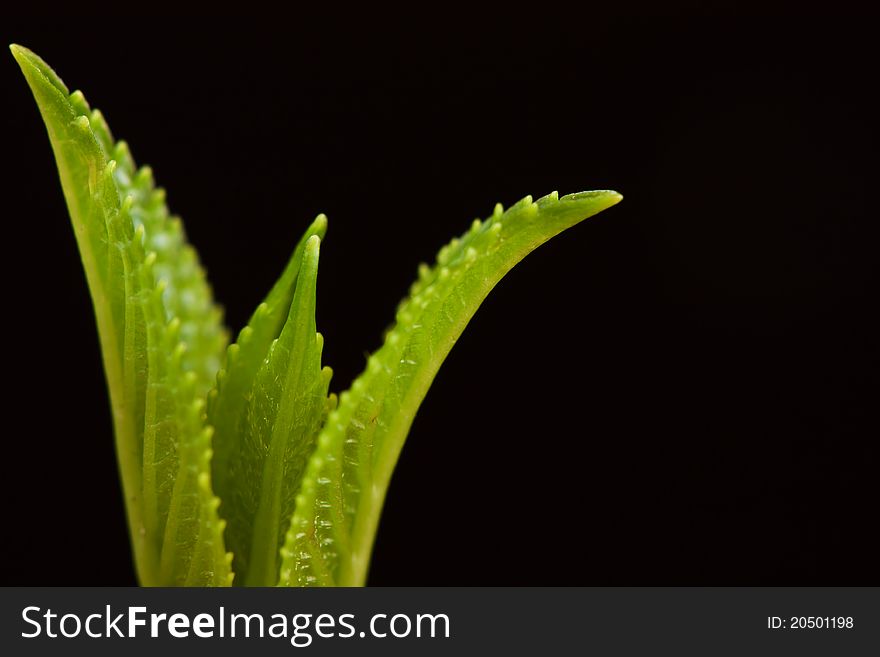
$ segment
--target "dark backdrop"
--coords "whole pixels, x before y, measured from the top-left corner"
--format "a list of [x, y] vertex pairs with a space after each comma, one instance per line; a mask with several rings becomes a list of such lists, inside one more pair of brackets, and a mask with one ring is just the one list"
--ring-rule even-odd
[[[595, 8], [575, 14], [542, 6], [525, 15], [461, 16], [335, 13], [233, 21], [131, 18], [3, 18], [2, 39], [32, 47], [105, 113], [116, 135], [128, 140], [138, 161], [151, 164], [203, 259], [230, 326], [237, 331], [274, 280], [304, 226], [321, 210], [331, 217], [319, 283], [318, 321], [338, 392], [361, 370], [421, 262], [499, 201], [509, 204], [526, 195], [611, 187], [625, 194], [624, 203], [562, 235], [520, 264], [487, 300], [444, 365], [412, 429], [392, 484], [375, 549], [371, 584], [879, 584], [878, 513], [877, 130], [875, 21], [865, 14], [748, 11], [672, 2], [657, 10]], [[2, 54], [3, 365], [2, 584], [133, 584], [109, 415], [90, 303], [44, 128], [13, 58]]]

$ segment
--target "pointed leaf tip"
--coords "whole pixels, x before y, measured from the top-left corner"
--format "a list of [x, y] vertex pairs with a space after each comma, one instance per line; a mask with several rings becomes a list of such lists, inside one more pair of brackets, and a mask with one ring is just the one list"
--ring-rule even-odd
[[310, 231], [322, 239], [325, 237], [328, 226], [328, 218], [324, 213], [320, 213], [313, 222]]
[[604, 207], [610, 207], [620, 202], [624, 198], [619, 192], [612, 190], [592, 190], [569, 194], [560, 198], [559, 201], [601, 201]]
[[321, 241], [321, 237], [317, 234], [313, 234], [306, 242], [306, 253], [311, 256], [314, 256], [315, 252], [319, 250], [320, 245]]
[[39, 74], [54, 87], [66, 96], [69, 95], [69, 90], [62, 80], [46, 62], [32, 51], [25, 47], [17, 44], [10, 44], [10, 50], [32, 87], [34, 82], [32, 75], [35, 71]]

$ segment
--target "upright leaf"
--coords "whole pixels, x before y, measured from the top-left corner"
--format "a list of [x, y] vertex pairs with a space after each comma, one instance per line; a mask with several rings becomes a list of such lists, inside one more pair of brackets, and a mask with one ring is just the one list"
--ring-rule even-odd
[[317, 449], [310, 459], [283, 549], [279, 584], [286, 586], [362, 585], [365, 580], [375, 532], [391, 475], [413, 418], [438, 369], [477, 308], [500, 279], [529, 252], [558, 233], [621, 200], [618, 193], [598, 190], [558, 198], [555, 193], [534, 203], [529, 196], [503, 213], [499, 205], [488, 221], [475, 221], [468, 232], [439, 251], [435, 268], [423, 265], [409, 297], [398, 308], [395, 326], [387, 333], [383, 346], [369, 358], [366, 370], [356, 379], [350, 390], [340, 395], [338, 408], [331, 412], [319, 436]]
[[80, 92], [71, 93], [46, 63], [24, 47], [10, 47], [33, 92], [49, 134], [94, 305], [112, 405], [118, 455], [139, 580], [145, 585], [227, 585], [232, 577], [222, 538], [223, 522], [217, 517], [218, 500], [210, 490], [211, 429], [204, 424], [204, 399], [218, 369], [227, 338], [195, 252], [186, 243], [179, 220], [169, 217], [161, 189], [155, 189], [149, 168], [137, 170], [124, 142], [115, 143], [100, 112], [91, 110]]
[[328, 403], [329, 368], [320, 369], [322, 340], [315, 327], [316, 283], [320, 238], [326, 231], [326, 217], [320, 216], [304, 234], [282, 278], [239, 335], [238, 342], [228, 348], [226, 365], [218, 377], [218, 386], [209, 398], [209, 416], [217, 431], [217, 457], [214, 468], [218, 491], [224, 501], [223, 517], [228, 520], [227, 541], [234, 554], [234, 567], [240, 584], [269, 586], [278, 582], [279, 552], [293, 509], [295, 496]]

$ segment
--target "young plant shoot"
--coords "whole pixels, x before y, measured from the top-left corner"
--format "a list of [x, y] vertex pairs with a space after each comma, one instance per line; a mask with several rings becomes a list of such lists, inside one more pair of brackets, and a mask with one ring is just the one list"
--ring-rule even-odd
[[328, 220], [322, 214], [306, 229], [282, 275], [231, 345], [195, 250], [187, 243], [180, 220], [168, 214], [164, 190], [155, 187], [149, 167], [136, 167], [126, 142], [114, 140], [101, 112], [91, 109], [80, 91], [71, 92], [45, 62], [24, 47], [10, 46], [29, 84], [47, 128], [93, 302], [110, 396], [118, 458], [137, 573], [142, 586], [357, 586], [365, 583], [373, 541], [390, 479], [413, 419], [444, 359], [486, 296], [505, 274], [535, 248], [566, 229], [620, 201], [616, 191], [595, 191], [522, 200], [505, 211], [500, 206], [438, 252], [434, 266], [423, 265], [381, 346], [368, 360], [364, 371], [339, 398], [329, 392], [331, 370], [320, 362], [323, 342], [315, 322], [317, 263]]

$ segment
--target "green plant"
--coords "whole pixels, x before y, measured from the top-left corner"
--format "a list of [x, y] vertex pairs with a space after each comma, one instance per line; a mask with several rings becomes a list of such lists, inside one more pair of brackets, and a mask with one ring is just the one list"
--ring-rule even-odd
[[13, 45], [11, 49], [33, 92], [48, 131], [94, 305], [112, 407], [118, 456], [138, 576], [143, 585], [231, 585], [318, 585], [363, 585], [387, 485], [412, 421], [440, 365], [489, 291], [524, 256], [557, 233], [620, 201], [620, 195], [611, 191], [586, 192], [558, 198], [555, 193], [533, 202], [530, 197], [471, 226], [467, 232], [440, 250], [433, 268], [423, 264], [407, 298], [402, 301], [382, 346], [368, 360], [366, 369], [338, 399], [328, 391], [332, 371], [321, 365], [322, 338], [315, 326], [316, 282], [320, 244], [328, 223], [322, 214], [308, 227], [282, 275], [233, 344], [227, 346], [227, 335], [194, 250], [186, 242], [180, 220], [168, 215], [163, 190], [155, 187], [149, 167], [136, 168], [125, 142], [114, 140], [99, 110], [91, 110], [81, 92], [71, 93], [50, 67], [29, 50]]

